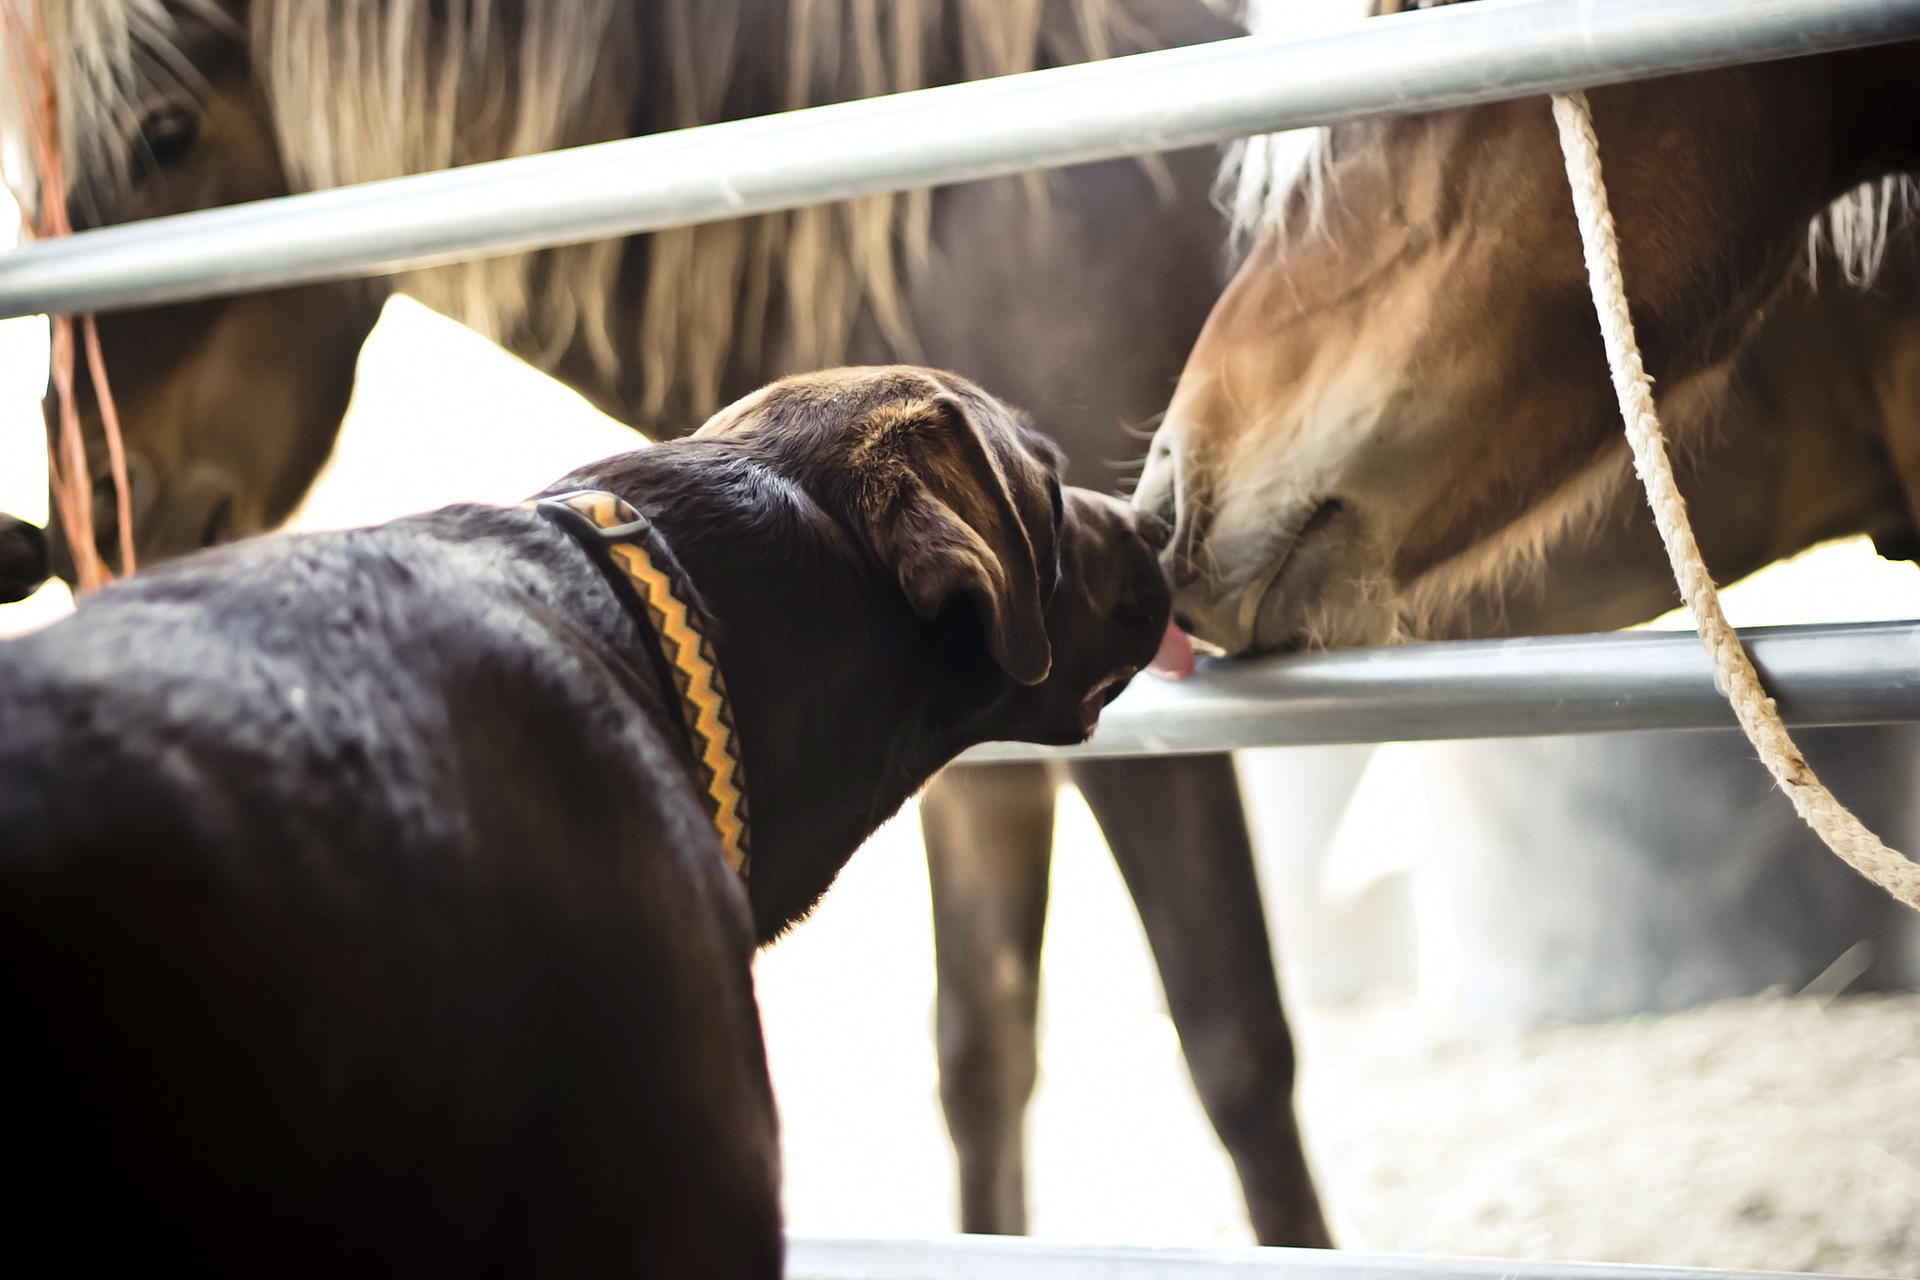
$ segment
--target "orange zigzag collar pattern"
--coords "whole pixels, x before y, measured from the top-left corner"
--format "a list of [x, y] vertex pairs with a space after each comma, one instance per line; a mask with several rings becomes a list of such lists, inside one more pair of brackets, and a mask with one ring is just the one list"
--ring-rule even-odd
[[646, 544], [661, 538], [656, 528], [626, 501], [609, 492], [588, 490], [568, 493], [524, 504], [555, 521], [620, 573], [642, 604], [675, 681], [706, 803], [728, 865], [744, 880], [748, 873], [748, 810], [737, 734], [720, 669], [710, 642], [670, 576]]

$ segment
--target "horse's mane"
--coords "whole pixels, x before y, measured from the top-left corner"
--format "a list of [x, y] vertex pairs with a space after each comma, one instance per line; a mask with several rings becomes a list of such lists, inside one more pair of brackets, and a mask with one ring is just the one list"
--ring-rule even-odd
[[[1228, 152], [1216, 180], [1215, 201], [1230, 220], [1232, 253], [1240, 256], [1262, 235], [1271, 234], [1284, 243], [1289, 236], [1317, 231], [1324, 223], [1328, 176], [1332, 166], [1331, 130], [1323, 127], [1252, 137], [1235, 144]], [[1920, 210], [1920, 177], [1902, 173], [1868, 181], [1841, 196], [1812, 218], [1807, 227], [1805, 265], [1809, 278], [1817, 284], [1823, 265], [1830, 266], [1847, 284], [1864, 289], [1872, 283], [1884, 262], [1889, 238], [1912, 224]]]
[[[295, 190], [325, 187], [1098, 57], [1148, 47], [1149, 37], [1117, 0], [249, 0], [243, 21], [257, 82], [270, 103], [283, 164]], [[571, 347], [607, 374], [638, 360], [643, 424], [696, 421], [717, 406], [730, 367], [768, 364], [799, 368], [840, 363], [863, 313], [904, 357], [915, 352], [903, 305], [902, 273], [927, 252], [930, 203], [923, 191], [656, 233], [646, 239], [644, 277], [625, 269], [622, 241], [602, 242], [436, 268], [404, 278], [403, 289], [549, 368]], [[218, 0], [46, 0], [73, 185], [125, 183], [125, 147], [158, 74], [194, 89], [192, 68], [177, 50], [178, 14], [235, 24]], [[645, 290], [637, 351], [624, 349], [608, 324], [615, 289]]]
[[[1325, 204], [1325, 180], [1329, 171], [1329, 128], [1313, 127], [1239, 139], [1228, 148], [1215, 182], [1214, 202], [1229, 219], [1231, 255], [1239, 259], [1263, 231], [1284, 225], [1285, 208], [1298, 190], [1309, 230], [1320, 227]], [[1248, 0], [1245, 23], [1252, 33], [1265, 34], [1283, 31], [1302, 36], [1365, 17], [1375, 8], [1374, 0]]]
[[[1279, 239], [1316, 232], [1324, 223], [1328, 179], [1334, 159], [1331, 128], [1318, 127], [1247, 138], [1230, 147], [1215, 181], [1215, 201], [1229, 219], [1232, 250], [1237, 258], [1260, 236], [1270, 234]], [[1872, 282], [1883, 264], [1889, 237], [1913, 221], [1920, 208], [1920, 182], [1912, 175], [1898, 174], [1866, 182], [1835, 200], [1808, 223], [1805, 267], [1816, 284], [1822, 264], [1828, 264], [1849, 284], [1864, 288]], [[1382, 8], [1381, 0], [1356, 5], [1355, 0], [1255, 0], [1249, 7], [1249, 27], [1256, 32], [1290, 30], [1301, 32], [1366, 16], [1367, 10]], [[1392, 0], [1381, 11], [1393, 11]]]

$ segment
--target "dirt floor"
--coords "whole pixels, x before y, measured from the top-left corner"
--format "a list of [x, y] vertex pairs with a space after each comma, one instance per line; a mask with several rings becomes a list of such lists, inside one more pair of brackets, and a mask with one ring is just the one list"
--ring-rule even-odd
[[[1736, 1001], [1672, 1016], [1490, 1037], [1411, 999], [1297, 1012], [1305, 1128], [1339, 1241], [1348, 1248], [1920, 1277], [1920, 997], [1844, 997], [1825, 1005], [1804, 997]], [[954, 1230], [952, 1157], [938, 1113], [929, 1031], [932, 978], [923, 857], [909, 816], [875, 838], [810, 922], [762, 958], [760, 990], [785, 1130], [789, 1223], [803, 1235], [926, 1236]], [[1131, 906], [1084, 810], [1069, 797], [1064, 804], [1048, 938], [1042, 1078], [1029, 1121], [1030, 1202], [1036, 1235], [1073, 1241], [1230, 1246], [1251, 1241], [1231, 1168], [1197, 1107]]]
[[1676, 1015], [1542, 1030], [1493, 1042], [1436, 1027], [1409, 1005], [1318, 1012], [1304, 1018], [1304, 1119], [1342, 1244], [1354, 1248], [1901, 1276], [1920, 1274], [1920, 996], [1739, 1000]]

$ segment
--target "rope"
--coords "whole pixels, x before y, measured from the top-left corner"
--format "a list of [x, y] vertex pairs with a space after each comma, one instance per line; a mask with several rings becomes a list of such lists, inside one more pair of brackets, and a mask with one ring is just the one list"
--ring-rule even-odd
[[1920, 910], [1920, 867], [1876, 837], [1820, 782], [1792, 740], [1722, 608], [1719, 595], [1700, 554], [1673, 473], [1629, 313], [1614, 226], [1603, 181], [1597, 141], [1586, 96], [1578, 92], [1553, 97], [1553, 109], [1580, 229], [1589, 279], [1617, 397], [1635, 463], [1682, 596], [1712, 662], [1718, 687], [1727, 695], [1743, 731], [1800, 816], [1839, 858], [1906, 904]]
[[[0, 46], [6, 54], [7, 70], [29, 131], [30, 159], [38, 181], [38, 200], [30, 200], [22, 190], [11, 189], [25, 237], [35, 239], [72, 234], [65, 197], [66, 181], [58, 134], [58, 110], [46, 20], [40, 0], [30, 0], [23, 8], [11, 0], [0, 0]], [[74, 389], [74, 317], [55, 314], [50, 322], [50, 379], [58, 409], [59, 431], [49, 438], [48, 472], [53, 511], [64, 531], [79, 591], [91, 591], [116, 577], [98, 552], [94, 533], [93, 486]], [[130, 575], [136, 568], [128, 472], [120, 423], [107, 378], [94, 317], [88, 313], [80, 318], [90, 376], [101, 418], [115, 492], [121, 575]]]

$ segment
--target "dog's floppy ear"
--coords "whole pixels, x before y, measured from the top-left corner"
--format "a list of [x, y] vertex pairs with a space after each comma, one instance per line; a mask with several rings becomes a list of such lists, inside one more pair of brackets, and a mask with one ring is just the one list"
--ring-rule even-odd
[[850, 460], [858, 488], [856, 508], [874, 552], [894, 569], [911, 606], [923, 617], [934, 618], [957, 597], [971, 597], [984, 623], [992, 657], [1015, 680], [1031, 686], [1047, 677], [1052, 655], [1044, 620], [1045, 592], [1052, 584], [1052, 527], [1045, 527], [1045, 565], [1021, 513], [1019, 488], [1045, 484], [1038, 467], [1012, 450], [994, 450], [972, 410], [960, 397], [943, 391], [875, 406], [853, 425]]

